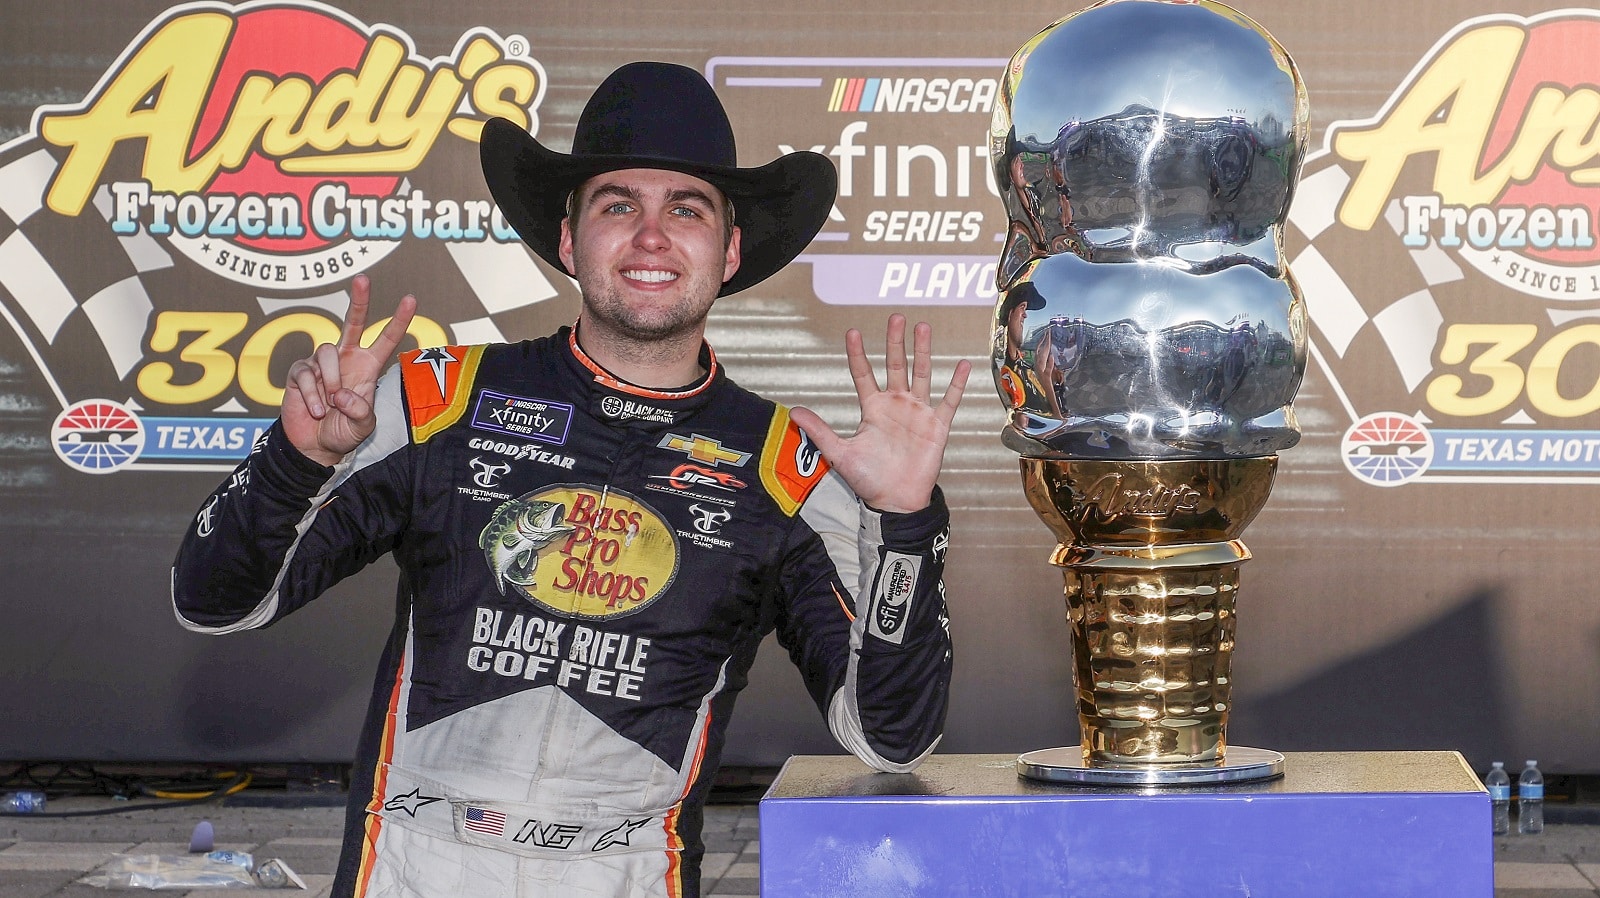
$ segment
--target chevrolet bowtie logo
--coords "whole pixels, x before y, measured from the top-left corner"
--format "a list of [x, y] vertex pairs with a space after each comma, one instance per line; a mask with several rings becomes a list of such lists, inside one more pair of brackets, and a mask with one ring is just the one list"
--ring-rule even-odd
[[675, 434], [667, 434], [657, 447], [685, 453], [690, 459], [716, 467], [723, 461], [735, 466], [743, 466], [750, 457], [750, 453], [726, 449], [716, 440], [695, 434], [688, 438]]

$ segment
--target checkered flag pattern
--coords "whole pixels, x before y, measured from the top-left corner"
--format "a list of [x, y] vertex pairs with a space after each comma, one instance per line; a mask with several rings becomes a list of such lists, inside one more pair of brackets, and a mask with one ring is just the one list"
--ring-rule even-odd
[[1414, 251], [1402, 245], [1403, 218], [1398, 200], [1392, 201], [1372, 233], [1364, 235], [1336, 225], [1338, 207], [1351, 183], [1352, 174], [1328, 153], [1307, 163], [1288, 219], [1306, 246], [1290, 260], [1290, 270], [1301, 286], [1314, 327], [1313, 341], [1337, 381], [1356, 375], [1383, 385], [1367, 383], [1357, 392], [1368, 407], [1350, 409], [1353, 417], [1382, 408], [1414, 414], [1422, 408], [1421, 389], [1434, 368], [1433, 356], [1445, 318], [1438, 296], [1446, 286], [1464, 280], [1462, 268], [1436, 245]]
[[[1406, 222], [1400, 200], [1393, 197], [1369, 233], [1337, 223], [1338, 209], [1356, 173], [1329, 152], [1308, 161], [1289, 218], [1291, 246], [1305, 244], [1290, 260], [1290, 269], [1301, 286], [1313, 325], [1312, 342], [1352, 420], [1376, 411], [1399, 411], [1442, 426], [1524, 425], [1539, 419], [1524, 396], [1483, 419], [1445, 416], [1425, 397], [1430, 383], [1444, 371], [1462, 376], [1462, 395], [1480, 395], [1490, 382], [1464, 364], [1442, 364], [1437, 355], [1450, 325], [1467, 323], [1500, 326], [1532, 322], [1541, 332], [1532, 345], [1542, 346], [1557, 330], [1575, 320], [1600, 318], [1600, 302], [1547, 301], [1495, 282], [1431, 240], [1425, 248], [1409, 249], [1402, 242]], [[1566, 365], [1561, 393], [1578, 396], [1593, 387], [1593, 376], [1581, 364]], [[1408, 171], [1391, 191], [1391, 197], [1433, 194], [1423, 171]], [[1520, 257], [1505, 251], [1489, 254], [1495, 263], [1510, 265]], [[1473, 359], [1487, 347], [1473, 346], [1467, 356]], [[1513, 359], [1526, 365], [1531, 349]]]
[[[229, 344], [233, 352], [267, 316], [316, 308], [340, 320], [349, 300], [344, 284], [279, 293], [226, 279], [141, 229], [130, 237], [112, 233], [113, 199], [107, 180], [138, 178], [131, 167], [116, 176], [109, 168], [91, 202], [77, 217], [58, 214], [45, 205], [46, 193], [60, 163], [58, 150], [31, 136], [0, 149], [0, 314], [17, 334], [63, 408], [85, 398], [109, 398], [149, 409], [135, 384], [139, 369], [157, 355], [182, 366], [175, 356], [148, 353], [146, 336], [160, 311], [249, 312], [253, 321], [249, 331]], [[547, 301], [576, 291], [567, 279], [548, 270], [523, 244], [407, 238], [390, 258], [405, 266], [397, 271], [387, 259], [373, 268], [375, 303], [395, 301], [402, 292], [415, 292], [422, 300], [419, 312], [437, 322], [452, 343], [502, 342], [543, 334], [571, 317]], [[251, 403], [247, 398], [230, 392], [205, 411], [240, 412]], [[274, 380], [278, 383], [293, 354], [274, 353]], [[400, 196], [410, 191], [410, 181], [400, 185]]]
[[[128, 378], [140, 360], [145, 323], [154, 307], [145, 280], [173, 267], [172, 257], [146, 234], [120, 239], [112, 235], [105, 218], [111, 209], [109, 192], [103, 186], [79, 221], [58, 215], [44, 207], [44, 195], [58, 162], [49, 150], [35, 143], [19, 152], [0, 153], [0, 310], [36, 360], [62, 407], [75, 400], [101, 394]], [[88, 346], [97, 346], [100, 352], [84, 352]]]

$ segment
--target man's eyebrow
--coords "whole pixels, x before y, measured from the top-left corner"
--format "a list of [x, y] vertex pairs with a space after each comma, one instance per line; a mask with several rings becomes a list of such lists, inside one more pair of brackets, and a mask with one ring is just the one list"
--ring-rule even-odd
[[[628, 185], [615, 182], [605, 182], [594, 187], [586, 200], [586, 206], [592, 206], [606, 198], [627, 200], [636, 203], [642, 202], [642, 195], [638, 190]], [[696, 202], [711, 210], [716, 210], [721, 207], [710, 194], [703, 190], [691, 187], [681, 187], [670, 190], [665, 198], [668, 203]]]
[[689, 200], [696, 200], [711, 209], [717, 209], [718, 205], [706, 192], [695, 188], [678, 188], [669, 192], [667, 198], [668, 202], [681, 202]]
[[628, 186], [612, 182], [607, 182], [595, 187], [588, 199], [589, 206], [604, 197], [619, 198], [638, 202], [640, 198], [638, 191]]

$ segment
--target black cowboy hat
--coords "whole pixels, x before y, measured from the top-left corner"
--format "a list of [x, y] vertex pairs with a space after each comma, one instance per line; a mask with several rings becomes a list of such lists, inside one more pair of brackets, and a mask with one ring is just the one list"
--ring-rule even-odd
[[567, 270], [559, 258], [560, 222], [566, 217], [568, 196], [587, 179], [604, 172], [633, 168], [667, 169], [693, 175], [719, 188], [732, 203], [736, 224], [741, 230], [741, 265], [718, 294], [725, 296], [753, 286], [784, 267], [807, 246], [825, 222], [835, 198], [837, 175], [829, 159], [815, 152], [792, 152], [758, 168], [738, 168], [733, 132], [724, 108], [706, 79], [692, 68], [659, 62], [635, 62], [618, 68], [597, 88], [578, 120], [570, 155], [549, 150], [516, 124], [496, 117], [485, 124], [480, 141], [480, 161], [490, 193], [510, 224], [537, 254], [560, 270]]

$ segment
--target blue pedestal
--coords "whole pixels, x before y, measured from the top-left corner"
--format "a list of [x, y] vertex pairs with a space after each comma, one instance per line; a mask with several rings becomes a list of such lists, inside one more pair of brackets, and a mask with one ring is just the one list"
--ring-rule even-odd
[[1364, 898], [1407, 896], [1493, 898], [1493, 854], [1488, 794], [1456, 752], [1286, 753], [1285, 777], [1261, 784], [1148, 790], [1058, 786], [1019, 778], [1010, 755], [933, 755], [912, 775], [876, 774], [849, 757], [798, 756], [790, 759], [760, 805], [762, 898], [945, 896], [1084, 896], [1090, 898], [1221, 896]]

